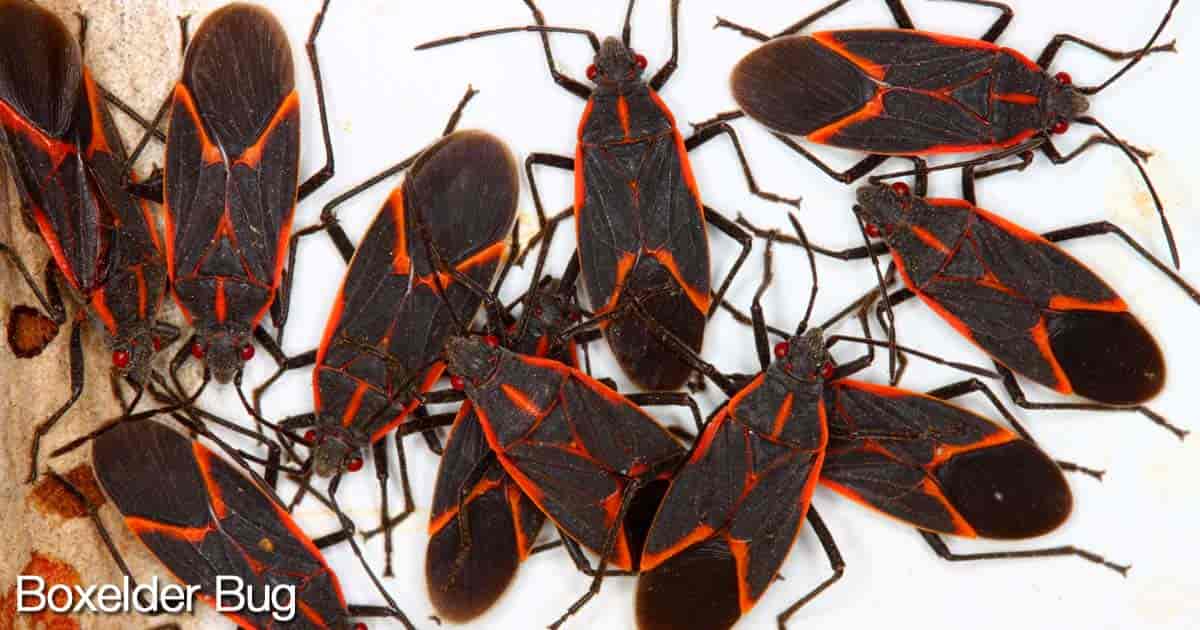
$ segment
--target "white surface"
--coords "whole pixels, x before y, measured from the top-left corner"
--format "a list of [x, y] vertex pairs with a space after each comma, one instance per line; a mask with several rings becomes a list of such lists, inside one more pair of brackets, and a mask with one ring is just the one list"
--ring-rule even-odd
[[[1047, 451], [1058, 457], [1109, 470], [1103, 483], [1073, 475], [1076, 508], [1072, 519], [1057, 533], [1023, 545], [954, 541], [960, 551], [1077, 544], [1133, 566], [1128, 579], [1074, 558], [953, 564], [938, 560], [915, 533], [821, 489], [814, 496], [847, 561], [846, 577], [795, 616], [792, 627], [849, 628], [1195, 628], [1200, 621], [1200, 555], [1194, 539], [1200, 524], [1200, 437], [1182, 442], [1132, 413], [1033, 413], [1016, 411]], [[325, 200], [432, 141], [468, 83], [481, 91], [463, 117], [462, 128], [484, 128], [504, 138], [522, 160], [532, 150], [571, 154], [583, 103], [551, 83], [536, 35], [514, 34], [419, 54], [411, 47], [433, 38], [532, 21], [519, 0], [413, 2], [335, 0], [319, 45], [337, 154], [337, 177], [298, 210], [297, 227], [313, 222]], [[1133, 143], [1156, 151], [1149, 167], [1170, 213], [1189, 280], [1200, 284], [1200, 233], [1192, 175], [1199, 158], [1195, 128], [1196, 4], [1183, 3], [1165, 35], [1180, 38], [1180, 54], [1150, 59], [1093, 102], [1093, 113]], [[1119, 223], [1163, 257], [1166, 246], [1136, 171], [1117, 151], [1098, 150], [1068, 166], [1055, 168], [1040, 157], [1027, 173], [981, 183], [980, 204], [1038, 232], [1103, 217]], [[680, 69], [662, 94], [683, 127], [734, 106], [726, 86], [729, 69], [755, 44], [729, 31], [711, 30], [717, 14], [772, 33], [825, 2], [687, 0], [682, 7]], [[1117, 288], [1163, 343], [1172, 375], [1153, 407], [1184, 427], [1200, 428], [1194, 412], [1200, 399], [1189, 387], [1200, 367], [1196, 334], [1197, 306], [1110, 238], [1068, 245]], [[1054, 32], [1067, 31], [1119, 48], [1139, 48], [1157, 23], [1166, 2], [1012, 1], [1018, 17], [999, 41], [1035, 57]], [[736, 123], [763, 188], [805, 198], [801, 219], [815, 243], [849, 247], [857, 242], [851, 214], [852, 192], [791, 155], [752, 122]], [[560, 553], [545, 553], [528, 561], [501, 602], [472, 628], [542, 627], [587, 588], [588, 581]], [[418, 510], [395, 534], [396, 578], [385, 581], [391, 593], [419, 627], [433, 626], [423, 575], [425, 530], [437, 462], [417, 438], [406, 443]], [[344, 268], [327, 239], [313, 239], [302, 248], [286, 343], [289, 353], [305, 351], [317, 343]], [[729, 144], [719, 139], [691, 156], [704, 200], [732, 217], [742, 211], [761, 223], [787, 226], [781, 209], [748, 195]], [[828, 563], [807, 526], [782, 569], [788, 580], [774, 585], [738, 628], [773, 628], [775, 614], [827, 575]], [[301, 47], [317, 2], [274, 0], [267, 3], [286, 24], [296, 51], [305, 115], [305, 174], [322, 163], [316, 109]], [[918, 303], [897, 308], [902, 341], [964, 361], [983, 363], [985, 359]], [[780, 247], [767, 319], [783, 328], [794, 327], [809, 292], [809, 278], [800, 252]], [[908, 7], [919, 28], [977, 37], [994, 18], [991, 9], [912, 0]], [[721, 314], [710, 324], [704, 355], [728, 372], [756, 370], [751, 333]], [[549, 24], [595, 29], [601, 37], [619, 32], [625, 2], [542, 1]], [[820, 262], [821, 288], [815, 321], [820, 321], [874, 283], [870, 265]], [[611, 579], [568, 628], [632, 627], [633, 579]], [[636, 9], [632, 42], [656, 70], [669, 54], [668, 2], [645, 0]], [[345, 481], [339, 495], [361, 528], [372, 528], [378, 517], [371, 465]], [[271, 419], [311, 410], [311, 377], [307, 370], [291, 375], [265, 404]], [[1116, 65], [1069, 46], [1053, 66], [1088, 84], [1106, 78]], [[860, 0], [821, 23], [822, 28], [892, 25], [880, 1]], [[344, 545], [328, 554], [353, 602], [378, 601]], [[553, 37], [561, 69], [582, 80], [592, 54], [582, 37]], [[356, 239], [390, 190], [390, 183], [342, 208], [340, 215]], [[960, 379], [959, 374], [915, 362], [904, 384], [917, 390]], [[540, 181], [550, 210], [570, 203], [570, 177], [545, 171]], [[757, 247], [730, 296], [746, 307], [757, 283], [761, 248]], [[232, 390], [213, 388], [201, 403], [240, 416]], [[309, 502], [298, 513], [314, 536], [334, 527]], [[713, 236], [716, 273], [723, 274], [736, 250], [729, 241]], [[623, 380], [601, 344], [595, 344], [595, 373]], [[247, 371], [247, 383], [257, 383], [274, 368], [262, 352]], [[569, 237], [559, 238], [550, 270], [560, 271], [572, 246]], [[958, 182], [953, 175], [934, 180], [934, 194], [957, 196]], [[508, 299], [526, 287], [521, 269], [504, 289]], [[382, 540], [366, 545], [374, 567], [382, 564]], [[720, 401], [712, 385], [700, 401], [707, 411]], [[820, 154], [845, 165], [855, 156], [826, 150]], [[1060, 146], [1073, 147], [1087, 132], [1073, 129]], [[1033, 398], [1056, 399], [1051, 392], [1029, 385]], [[878, 365], [863, 378], [880, 382], [886, 377]], [[525, 191], [521, 211], [532, 216], [532, 203]], [[370, 627], [392, 627], [391, 622], [369, 620]]]

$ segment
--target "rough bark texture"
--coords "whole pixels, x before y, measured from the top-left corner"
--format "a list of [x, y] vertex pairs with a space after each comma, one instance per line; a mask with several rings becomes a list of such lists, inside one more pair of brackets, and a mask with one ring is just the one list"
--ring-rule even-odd
[[[185, 628], [224, 626], [218, 614], [198, 603], [196, 616], [182, 618], [94, 615], [47, 618], [15, 615], [15, 603], [9, 596], [17, 574], [24, 570], [70, 576], [72, 568], [81, 584], [120, 583], [120, 574], [86, 517], [67, 518], [35, 506], [33, 487], [24, 482], [28, 467], [29, 446], [34, 426], [61, 404], [69, 394], [68, 353], [70, 322], [66, 323], [42, 354], [30, 359], [17, 359], [5, 343], [0, 353], [0, 513], [5, 515], [0, 541], [0, 630], [37, 627], [97, 629], [146, 628], [173, 620]], [[98, 81], [150, 119], [175, 76], [180, 62], [177, 15], [206, 12], [213, 3], [194, 0], [39, 0], [75, 29], [75, 12], [83, 12], [89, 19], [85, 59]], [[65, 474], [91, 458], [86, 447], [54, 461], [46, 458], [50, 450], [116, 416], [120, 410], [109, 385], [109, 358], [100, 334], [89, 321], [83, 335], [87, 382], [82, 397], [44, 440], [42, 464]], [[12, 244], [40, 278], [49, 253], [38, 236], [24, 227], [11, 181], [6, 174], [0, 180], [0, 229], [0, 241]], [[99, 513], [139, 582], [164, 573], [159, 565], [126, 529], [111, 506], [104, 506]], [[36, 300], [16, 271], [8, 264], [0, 262], [0, 316], [5, 320], [17, 304], [36, 305]], [[140, 136], [142, 129], [118, 112], [113, 113], [130, 149]], [[178, 323], [178, 313], [168, 299], [161, 316]], [[69, 316], [80, 310], [66, 295]], [[160, 361], [175, 350], [172, 346]], [[156, 145], [151, 156], [161, 151]]]

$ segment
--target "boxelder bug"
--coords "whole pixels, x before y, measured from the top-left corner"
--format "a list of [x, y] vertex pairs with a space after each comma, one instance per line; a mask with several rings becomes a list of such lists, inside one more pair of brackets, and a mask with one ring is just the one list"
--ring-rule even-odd
[[[440, 615], [452, 621], [465, 622], [483, 613], [501, 596], [521, 562], [531, 554], [557, 545], [532, 546], [546, 517], [493, 457], [477, 410], [469, 399], [454, 416], [450, 437], [443, 454], [431, 511], [430, 540], [425, 562], [429, 595]], [[508, 328], [505, 344], [517, 353], [555, 361], [578, 370], [577, 345], [594, 339], [595, 331], [582, 327], [583, 311], [574, 304], [575, 284], [580, 269], [574, 257], [560, 281], [540, 277], [555, 227], [543, 225], [543, 240], [529, 289], [520, 300], [525, 305], [520, 318]], [[643, 489], [624, 522], [634, 549], [638, 549], [664, 485], [660, 480]], [[672, 392], [652, 392], [625, 396], [633, 404], [689, 406], [697, 426], [701, 426], [700, 412], [688, 395]], [[577, 567], [588, 575], [596, 576], [576, 543], [568, 537], [559, 536]], [[469, 531], [486, 531], [486, 540], [477, 544]]]
[[[925, 394], [848, 379], [871, 363], [874, 351], [841, 366], [834, 363], [828, 348], [844, 337], [823, 338], [823, 326], [805, 331], [812, 303], [793, 336], [775, 346], [773, 362], [760, 300], [770, 280], [770, 240], [763, 279], [752, 306], [756, 346], [763, 372], [735, 382], [695, 355], [688, 362], [731, 395], [709, 422], [685, 464], [673, 478], [646, 539], [637, 591], [636, 609], [639, 628], [729, 628], [754, 605], [774, 579], [806, 515], [829, 558], [834, 574], [778, 616], [780, 628], [795, 611], [841, 577], [845, 564], [829, 531], [809, 502], [818, 480], [845, 496], [916, 527], [942, 559], [959, 560], [1075, 555], [1123, 573], [1125, 568], [1073, 547], [964, 555], [952, 554], [938, 534], [1018, 540], [1050, 532], [1067, 518], [1072, 502], [1070, 490], [1057, 465], [1031, 442], [986, 419], [942, 400], [974, 391], [984, 393], [1009, 421], [1013, 418], [982, 383], [972, 378]], [[673, 340], [673, 348], [688, 353], [686, 345]]]
[[[567, 538], [600, 554], [591, 589], [550, 627], [557, 628], [598, 592], [607, 564], [626, 571], [636, 568], [644, 534], [644, 517], [661, 499], [664, 480], [682, 460], [686, 453], [673, 436], [635, 403], [581, 371], [549, 359], [517, 354], [502, 347], [495, 337], [450, 337], [446, 347], [447, 367], [456, 385], [465, 391], [491, 452], [476, 464], [462, 487], [470, 489], [498, 464]], [[459, 538], [470, 548], [472, 523], [459, 518]], [[467, 497], [459, 493], [459, 512]]]
[[164, 202], [167, 262], [176, 302], [196, 333], [172, 360], [172, 374], [191, 355], [205, 360], [208, 374], [219, 383], [230, 382], [254, 353], [253, 334], [279, 363], [286, 357], [258, 325], [269, 309], [277, 329], [286, 323], [287, 281], [280, 287], [295, 205], [333, 176], [334, 163], [315, 42], [330, 3], [325, 0], [313, 23], [306, 47], [317, 87], [317, 96], [326, 153], [326, 166], [298, 187], [300, 141], [299, 96], [294, 87], [292, 52], [283, 28], [266, 9], [236, 2], [209, 14], [188, 45], [181, 77], [155, 119], [155, 125], [169, 108], [170, 116], [163, 178], [137, 187], [139, 194]]
[[[526, 166], [539, 215], [545, 216], [531, 168], [536, 164], [574, 171], [578, 251], [586, 293], [597, 316], [615, 310], [630, 299], [671, 281], [681, 289], [676, 293], [662, 293], [645, 304], [656, 318], [696, 350], [701, 348], [706, 320], [750, 251], [748, 238], [735, 224], [702, 203], [687, 153], [722, 133], [730, 135], [752, 192], [769, 200], [798, 203], [758, 189], [731, 126], [715, 125], [684, 140], [669, 109], [657, 94], [677, 68], [679, 0], [672, 1], [672, 52], [671, 59], [647, 82], [642, 77], [648, 62], [630, 49], [630, 20], [635, 0], [630, 0], [621, 39], [607, 38], [603, 43], [589, 30], [547, 26], [532, 0], [525, 0], [539, 26], [503, 28], [433, 41], [416, 47], [420, 50], [502, 33], [529, 31], [540, 33], [550, 74], [560, 87], [587, 101], [579, 128], [575, 157], [536, 153], [527, 157]], [[613, 352], [629, 377], [648, 390], [678, 389], [690, 373], [635, 317], [617, 317], [604, 321], [603, 330]], [[596, 85], [593, 89], [557, 71], [547, 36], [551, 31], [586, 35], [596, 54], [587, 76]], [[742, 244], [742, 251], [712, 299], [706, 222]]]
[[[963, 169], [964, 199], [924, 199], [925, 177], [919, 173], [916, 192], [901, 182], [890, 186], [876, 184], [859, 188], [855, 210], [867, 224], [869, 233], [883, 240], [869, 247], [888, 253], [906, 288], [886, 297], [886, 303], [892, 306], [915, 296], [996, 361], [1006, 389], [1017, 404], [1025, 408], [1106, 410], [1132, 408], [1181, 437], [1187, 434], [1142, 405], [1162, 389], [1166, 373], [1159, 345], [1118, 294], [1091, 270], [1053, 243], [1104, 234], [1116, 235], [1180, 287], [1198, 305], [1200, 294], [1119, 228], [1107, 222], [1088, 223], [1038, 235], [975, 205], [973, 166]], [[1062, 394], [1081, 396], [1102, 404], [1041, 403], [1028, 401], [1013, 376], [1014, 371]], [[815, 247], [819, 253], [843, 259], [867, 257], [866, 246], [837, 252]]]
[[[365, 624], [352, 624], [348, 618], [359, 616], [392, 616], [409, 628], [413, 627], [382, 588], [378, 589], [391, 606], [348, 606], [338, 580], [318, 549], [347, 540], [359, 554], [352, 532], [342, 531], [313, 541], [300, 529], [261, 477], [243, 474], [205, 446], [153, 420], [119, 423], [94, 439], [93, 462], [98, 482], [124, 519], [125, 524], [182, 583], [199, 586], [199, 598], [213, 605], [219, 577], [234, 576], [244, 581], [248, 605], [241, 612], [226, 612], [242, 628], [282, 628], [269, 609], [265, 591], [287, 585], [295, 589], [295, 618], [286, 627], [365, 629]], [[92, 518], [122, 571], [129, 573], [98, 518]], [[219, 445], [231, 454], [233, 450], [218, 440]]]
[[[456, 321], [473, 319], [483, 300], [459, 280], [490, 286], [509, 250], [507, 240], [515, 220], [520, 183], [517, 163], [504, 142], [482, 131], [455, 131], [463, 107], [476, 92], [468, 89], [439, 141], [334, 199], [323, 211], [320, 223], [297, 233], [295, 239], [326, 230], [349, 264], [318, 349], [289, 359], [255, 395], [256, 401], [283, 371], [313, 364], [313, 412], [285, 418], [280, 424], [285, 430], [311, 426], [312, 467], [320, 477], [358, 470], [364, 464], [359, 450], [372, 445], [383, 498], [382, 524], [387, 524], [385, 437], [409, 417], [445, 370], [438, 356]], [[356, 250], [332, 213], [335, 206], [405, 169], [410, 171], [378, 213]], [[428, 235], [454, 269], [450, 274], [434, 274], [425, 249]], [[406, 504], [401, 519], [414, 510], [401, 440], [396, 440]], [[453, 309], [442, 302], [438, 292], [445, 290]], [[385, 573], [390, 574], [390, 540]]]
[[[989, 154], [969, 162], [976, 164], [1039, 148], [1055, 164], [1065, 163], [1097, 143], [1118, 146], [1138, 168], [1155, 201], [1175, 266], [1179, 266], [1178, 251], [1159, 196], [1134, 151], [1093, 117], [1087, 116], [1088, 98], [1108, 87], [1150, 52], [1175, 51], [1173, 43], [1155, 48], [1153, 44], [1165, 27], [1178, 1], [1173, 0], [1157, 29], [1142, 50], [1115, 52], [1069, 34], [1055, 35], [1035, 62], [1017, 51], [994, 44], [1012, 19], [1012, 10], [1004, 4], [982, 0], [953, 0], [1000, 9], [1003, 13], [979, 40], [915, 30], [901, 0], [884, 0], [900, 29], [861, 29], [826, 31], [803, 36], [795, 34], [851, 0], [838, 0], [771, 37], [720, 19], [719, 23], [765, 43], [738, 63], [731, 76], [732, 93], [742, 112], [775, 131], [783, 142], [833, 178], [848, 184], [875, 169], [889, 157], [974, 152]], [[1114, 60], [1131, 60], [1106, 81], [1094, 87], [1077, 87], [1065, 71], [1051, 75], [1046, 69], [1066, 42], [1075, 43]], [[840, 174], [782, 133], [800, 135], [815, 143], [867, 152], [872, 155]], [[1064, 133], [1072, 122], [1092, 126], [1103, 132], [1065, 156], [1056, 149], [1050, 137]], [[742, 113], [720, 114], [715, 120], [728, 120]], [[1019, 167], [1001, 167], [993, 172]]]
[[[474, 619], [491, 607], [507, 588], [521, 562], [535, 552], [534, 543], [546, 517], [520, 489], [519, 485], [498, 465], [486, 465], [492, 454], [472, 402], [465, 401], [456, 413], [438, 471], [431, 509], [425, 568], [428, 594], [440, 617], [459, 624]], [[509, 328], [507, 337], [516, 352], [554, 360], [573, 367], [579, 367], [575, 341], [558, 344], [558, 334], [582, 319], [582, 311], [573, 303], [578, 266], [572, 264], [560, 282], [541, 277], [553, 230], [552, 226], [545, 232], [529, 290], [521, 299], [525, 306], [519, 319]], [[475, 544], [462, 534], [463, 529], [486, 532], [486, 543]], [[472, 472], [483, 462], [486, 472], [479, 476]], [[459, 525], [464, 517], [470, 525]]]
[[[15, 265], [56, 325], [67, 320], [58, 286], [61, 281], [84, 304], [104, 332], [115, 374], [124, 376], [140, 393], [154, 352], [179, 336], [174, 326], [155, 320], [165, 288], [166, 272], [154, 222], [146, 206], [123, 190], [125, 148], [103, 101], [104, 95], [83, 63], [83, 25], [78, 42], [54, 14], [25, 0], [0, 1], [0, 144], [18, 185], [26, 224], [39, 232], [53, 255], [45, 270], [45, 294], [39, 288], [31, 273], [11, 248], [0, 243], [0, 249]], [[29, 481], [36, 479], [39, 441], [83, 393], [82, 317], [73, 326], [70, 343], [71, 398], [35, 429]]]

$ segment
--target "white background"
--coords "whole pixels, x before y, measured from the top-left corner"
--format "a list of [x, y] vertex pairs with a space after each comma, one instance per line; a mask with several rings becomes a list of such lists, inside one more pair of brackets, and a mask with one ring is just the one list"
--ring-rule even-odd
[[[794, 617], [793, 628], [1195, 628], [1200, 618], [1200, 554], [1194, 539], [1200, 525], [1200, 438], [1181, 441], [1132, 413], [1016, 412], [1052, 455], [1109, 471], [1103, 483], [1074, 475], [1075, 513], [1058, 533], [1022, 545], [952, 540], [957, 551], [1077, 544], [1133, 566], [1127, 578], [1074, 558], [955, 564], [940, 561], [913, 531], [818, 488], [815, 498], [847, 561], [846, 577]], [[422, 53], [411, 50], [416, 43], [474, 30], [532, 22], [519, 0], [411, 2], [388, 0], [335, 0], [319, 43], [337, 159], [337, 177], [298, 209], [297, 227], [314, 222], [326, 200], [432, 141], [468, 83], [481, 91], [468, 108], [460, 128], [483, 128], [507, 140], [520, 159], [533, 150], [572, 154], [582, 102], [551, 83], [536, 35], [515, 34]], [[1189, 280], [1200, 284], [1200, 234], [1193, 172], [1200, 159], [1196, 142], [1197, 10], [1185, 2], [1164, 36], [1180, 38], [1180, 54], [1149, 59], [1093, 102], [1092, 113], [1134, 144], [1156, 151], [1148, 167], [1169, 210]], [[1119, 223], [1161, 257], [1167, 253], [1150, 200], [1133, 167], [1117, 151], [1101, 149], [1065, 167], [1052, 167], [1042, 157], [1024, 174], [981, 183], [979, 204], [1039, 232], [1100, 218]], [[711, 30], [717, 14], [772, 33], [817, 8], [824, 2], [686, 0], [682, 7], [680, 68], [662, 94], [682, 127], [734, 106], [726, 86], [729, 70], [755, 43], [728, 31]], [[1199, 308], [1110, 237], [1067, 246], [1117, 288], [1162, 343], [1171, 373], [1167, 387], [1151, 406], [1184, 427], [1197, 428], [1195, 385], [1200, 364], [1194, 328]], [[1071, 32], [1117, 48], [1139, 48], [1159, 21], [1166, 2], [1012, 1], [1018, 15], [999, 42], [1035, 57], [1054, 32]], [[790, 154], [750, 121], [736, 123], [763, 188], [804, 198], [801, 220], [815, 243], [843, 247], [858, 243], [851, 214], [852, 192]], [[554, 620], [589, 584], [564, 555], [551, 551], [528, 560], [497, 607], [471, 626], [483, 628], [541, 627]], [[432, 626], [423, 572], [428, 510], [437, 464], [418, 438], [407, 443], [418, 510], [396, 533], [396, 578], [385, 581], [391, 593], [419, 627]], [[285, 348], [295, 354], [316, 345], [344, 268], [329, 242], [318, 237], [302, 247]], [[749, 196], [728, 142], [720, 139], [691, 155], [704, 201], [732, 217], [741, 211], [763, 224], [787, 226], [782, 208]], [[775, 614], [829, 573], [826, 559], [806, 526], [782, 570], [788, 579], [773, 586], [739, 628], [773, 627]], [[301, 47], [317, 2], [268, 1], [292, 36], [305, 112], [305, 174], [322, 162], [314, 96]], [[896, 309], [903, 341], [960, 360], [984, 365], [984, 357], [915, 301]], [[766, 310], [770, 323], [791, 329], [803, 310], [810, 282], [801, 253], [780, 248]], [[550, 24], [594, 29], [601, 37], [619, 32], [625, 2], [544, 0], [541, 5]], [[725, 371], [756, 371], [751, 332], [721, 314], [710, 323], [704, 355]], [[909, 9], [919, 28], [977, 37], [994, 18], [992, 9], [911, 0]], [[821, 321], [875, 282], [869, 264], [820, 262], [821, 288], [815, 321]], [[631, 628], [634, 580], [613, 578], [568, 628]], [[669, 56], [668, 1], [644, 0], [635, 11], [632, 46], [650, 60], [649, 75]], [[344, 482], [339, 495], [361, 529], [378, 522], [371, 464]], [[272, 419], [311, 410], [311, 374], [305, 369], [286, 380], [265, 403]], [[1051, 70], [1068, 70], [1081, 85], [1102, 81], [1117, 65], [1068, 45]], [[352, 602], [379, 601], [344, 545], [328, 553]], [[860, 0], [822, 23], [821, 27], [892, 26], [881, 1]], [[560, 68], [581, 80], [592, 55], [583, 37], [553, 37]], [[394, 182], [343, 207], [340, 216], [357, 239]], [[546, 170], [540, 180], [550, 210], [570, 204], [571, 177]], [[933, 388], [961, 375], [916, 362], [903, 383], [914, 389]], [[758, 245], [730, 296], [747, 307], [760, 271]], [[211, 388], [201, 403], [233, 416], [240, 410], [231, 389]], [[314, 536], [328, 532], [334, 524], [309, 502], [297, 515]], [[714, 272], [723, 275], [736, 250], [729, 241], [713, 233]], [[594, 346], [595, 372], [626, 384], [601, 343]], [[257, 383], [274, 368], [263, 352], [247, 370], [248, 383]], [[560, 271], [573, 245], [563, 229], [549, 269]], [[958, 195], [955, 175], [934, 180], [933, 194]], [[526, 287], [519, 269], [503, 291], [508, 300]], [[850, 164], [854, 154], [818, 149], [835, 164]], [[366, 547], [375, 568], [383, 562], [379, 538]], [[1074, 128], [1059, 144], [1071, 148], [1089, 132]], [[706, 412], [721, 401], [712, 386], [700, 401]], [[1027, 384], [1034, 399], [1055, 399], [1052, 392]], [[881, 383], [886, 375], [876, 367], [862, 378]], [[520, 206], [527, 220], [533, 215], [527, 191]], [[371, 627], [392, 627], [388, 621], [367, 621]], [[970, 398], [967, 405], [996, 416]]]

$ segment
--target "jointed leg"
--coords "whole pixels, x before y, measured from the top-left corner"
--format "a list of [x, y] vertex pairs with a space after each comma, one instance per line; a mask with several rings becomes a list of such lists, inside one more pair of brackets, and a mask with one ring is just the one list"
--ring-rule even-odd
[[1155, 257], [1121, 228], [1107, 221], [1099, 221], [1055, 230], [1044, 233], [1043, 237], [1052, 242], [1061, 243], [1069, 240], [1109, 234], [1117, 236], [1140, 256], [1169, 278], [1176, 285], [1194, 302], [1200, 305], [1200, 292], [1191, 286], [1173, 270]]
[[[795, 34], [805, 29], [818, 20], [832, 13], [852, 0], [837, 0], [805, 17], [773, 36], [767, 36], [755, 30], [718, 18], [716, 28], [729, 28], [758, 41], [763, 41]], [[913, 24], [904, 7], [901, 0], [884, 0], [898, 26], [903, 29], [910, 29], [914, 28]]]
[[649, 81], [650, 87], [657, 92], [662, 89], [678, 67], [679, 35], [679, 10], [680, 0], [672, 0], [670, 9], [671, 14], [672, 51], [668, 62], [661, 67]]
[[1029, 400], [1017, 381], [1012, 371], [997, 362], [996, 366], [1001, 375], [1002, 383], [1006, 391], [1015, 404], [1022, 408], [1034, 410], [1070, 410], [1115, 412], [1132, 411], [1140, 413], [1153, 422], [1173, 433], [1181, 440], [1185, 438], [1188, 432], [1172, 424], [1160, 415], [1143, 405], [1131, 407], [1115, 407], [1093, 403], [1048, 403]]
[[[84, 509], [95, 530], [119, 569], [134, 587], [138, 586], [137, 582], [127, 564], [119, 552], [110, 534], [99, 516], [99, 506], [95, 505], [79, 488], [53, 470], [48, 470], [48, 475], [67, 491]], [[155, 604], [140, 596], [140, 605], [146, 609], [156, 609]]]
[[[592, 567], [579, 544], [570, 538], [560, 530], [558, 530], [560, 539], [554, 543], [546, 544], [538, 550], [562, 546], [579, 572], [589, 577], [595, 578], [598, 574], [597, 569]], [[603, 573], [603, 577], [627, 577], [635, 575], [635, 572], [607, 569]]]
[[357, 614], [365, 612], [369, 615], [373, 615], [372, 610], [378, 611], [382, 616], [389, 616], [398, 620], [409, 630], [416, 629], [400, 609], [369, 566], [363, 555], [353, 534], [355, 530], [353, 523], [340, 508], [336, 499], [336, 491], [342, 475], [338, 474], [331, 480], [329, 488], [329, 501], [332, 509], [341, 522], [343, 530], [348, 533], [344, 541], [348, 543], [377, 590], [387, 603], [387, 607], [356, 607]]
[[253, 405], [256, 411], [261, 413], [261, 399], [269, 388], [286, 372], [315, 364], [317, 350], [315, 349], [299, 355], [288, 357], [268, 379], [253, 390], [252, 395]]
[[[1036, 64], [1042, 68], [1048, 69], [1062, 47], [1067, 42], [1073, 43], [1088, 49], [1113, 61], [1120, 61], [1134, 58], [1142, 54], [1142, 48], [1126, 51], [1120, 51], [1108, 48], [1071, 34], [1060, 34], [1054, 36], [1039, 55]], [[1176, 52], [1176, 41], [1172, 40], [1166, 44], [1155, 46], [1146, 51], [1146, 54], [1170, 52]]]
[[[996, 394], [978, 379], [972, 378], [935, 389], [927, 392], [928, 395], [945, 400], [949, 400], [975, 392], [983, 394], [993, 406], [1005, 419], [1022, 438], [1036, 445], [1037, 443], [1011, 412], [1001, 402]], [[1084, 467], [1068, 461], [1056, 460], [1059, 467], [1065, 471], [1085, 474], [1101, 481], [1105, 471]]]
[[995, 8], [1000, 10], [1001, 14], [982, 36], [979, 37], [980, 40], [994, 43], [998, 38], [1006, 29], [1014, 16], [1011, 7], [1001, 3], [987, 0], [940, 0], [938, 1], [955, 2], [984, 6]]
[[732, 127], [724, 122], [701, 127], [691, 136], [685, 140], [685, 147], [689, 152], [702, 146], [717, 136], [724, 135], [729, 137], [734, 147], [736, 156], [742, 169], [743, 176], [752, 194], [768, 201], [800, 207], [801, 198], [789, 198], [763, 190], [759, 187], [745, 154], [738, 136]]
[[78, 399], [82, 393], [84, 385], [84, 362], [81, 341], [82, 326], [85, 320], [79, 319], [73, 324], [69, 345], [69, 370], [71, 385], [71, 393], [67, 401], [62, 405], [48, 418], [37, 426], [32, 439], [30, 461], [30, 470], [26, 481], [31, 484], [37, 479], [38, 457], [41, 440], [73, 405]]
[[326, 155], [326, 161], [322, 168], [312, 175], [299, 186], [297, 194], [297, 200], [302, 201], [330, 180], [335, 175], [335, 166], [334, 153], [328, 121], [324, 89], [317, 52], [316, 43], [317, 37], [323, 24], [331, 0], [323, 0], [321, 8], [315, 17], [305, 47], [313, 75], [316, 93], [324, 147]]
[[785, 630], [787, 620], [792, 616], [802, 607], [811, 601], [836, 582], [841, 579], [844, 573], [845, 563], [829, 530], [813, 506], [810, 505], [807, 515], [807, 520], [812, 527], [826, 554], [833, 574], [777, 616], [777, 622], [780, 630]]
[[0, 253], [7, 257], [24, 279], [27, 285], [34, 294], [41, 307], [54, 322], [60, 325], [65, 323], [67, 317], [64, 304], [56, 282], [57, 269], [55, 261], [51, 259], [47, 261], [44, 276], [46, 287], [45, 293], [39, 288], [32, 275], [16, 251], [6, 244], [0, 242]]
[[568, 609], [562, 616], [548, 627], [552, 630], [557, 630], [568, 618], [576, 613], [596, 595], [600, 592], [601, 585], [606, 573], [606, 567], [623, 527], [624, 520], [630, 505], [637, 492], [642, 486], [641, 481], [631, 481], [623, 491], [620, 505], [613, 525], [608, 533], [600, 558], [599, 564], [588, 590], [575, 602]]
[[645, 392], [625, 394], [625, 397], [636, 405], [644, 407], [649, 406], [675, 406], [688, 408], [691, 412], [694, 424], [698, 434], [704, 431], [704, 423], [701, 413], [694, 399], [688, 394], [681, 392]]
[[941, 559], [951, 562], [1048, 557], [1065, 556], [1076, 556], [1088, 561], [1102, 565], [1125, 576], [1130, 567], [1126, 565], [1119, 565], [1109, 561], [1095, 553], [1072, 546], [1062, 546], [1033, 550], [1003, 551], [966, 554], [953, 553], [939, 535], [924, 531], [918, 530], [925, 541]]
[[[584, 100], [589, 100], [592, 90], [586, 85], [558, 71], [550, 45], [548, 32], [540, 32], [545, 57], [550, 74], [555, 83], [568, 92]], [[546, 22], [542, 13], [532, 0], [524, 0], [527, 7], [531, 10], [536, 24], [540, 26], [546, 26]]]
[[705, 220], [711, 225], [740, 244], [741, 250], [717, 290], [712, 295], [712, 302], [706, 317], [711, 317], [724, 299], [724, 297], [736, 275], [740, 270], [750, 253], [752, 246], [752, 237], [743, 230], [735, 223], [714, 209], [705, 205]]

